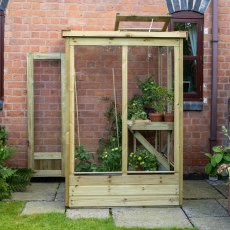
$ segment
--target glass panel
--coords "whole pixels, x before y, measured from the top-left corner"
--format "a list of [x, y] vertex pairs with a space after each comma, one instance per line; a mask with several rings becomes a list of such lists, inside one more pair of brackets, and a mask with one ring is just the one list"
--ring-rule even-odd
[[184, 45], [183, 49], [184, 53], [184, 55], [191, 56], [196, 56], [197, 54], [197, 24], [195, 23], [182, 23], [177, 22], [175, 25], [175, 29], [173, 30], [180, 31], [188, 31], [188, 40], [184, 39], [183, 45]]
[[197, 61], [195, 60], [184, 60], [184, 83], [183, 81], [184, 88], [184, 92], [190, 93], [195, 92], [196, 92], [197, 88], [196, 82], [197, 76]]
[[77, 90], [77, 95], [75, 103], [75, 143], [76, 147], [75, 152], [75, 172], [114, 172], [121, 171], [121, 145], [122, 147], [121, 138], [121, 81], [121, 58], [122, 50], [120, 46], [76, 46], [75, 51], [76, 88]]
[[[128, 90], [129, 94], [128, 105], [128, 127], [129, 131], [128, 140], [128, 173], [141, 173], [167, 171], [173, 171], [173, 167], [171, 163], [174, 161], [174, 153], [173, 122], [167, 120], [165, 123], [165, 118], [173, 115], [173, 81], [174, 83], [172, 66], [173, 48], [171, 47], [129, 47], [128, 58]], [[161, 120], [155, 122], [154, 120], [155, 115], [159, 115]], [[162, 161], [161, 156], [164, 156]]]

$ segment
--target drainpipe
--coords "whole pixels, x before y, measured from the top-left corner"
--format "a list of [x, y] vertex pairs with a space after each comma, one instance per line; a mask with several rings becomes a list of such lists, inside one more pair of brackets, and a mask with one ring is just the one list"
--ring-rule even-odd
[[218, 67], [218, 0], [213, 0], [212, 3], [212, 79], [211, 98], [211, 112], [210, 131], [210, 140], [209, 138], [210, 144], [210, 151], [215, 144], [216, 146], [217, 138], [217, 87]]

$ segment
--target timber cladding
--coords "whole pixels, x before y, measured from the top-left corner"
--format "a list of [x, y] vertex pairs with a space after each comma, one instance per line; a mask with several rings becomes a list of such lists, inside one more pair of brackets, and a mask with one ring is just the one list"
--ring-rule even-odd
[[167, 205], [179, 205], [179, 174], [169, 174], [165, 175], [122, 175], [108, 176], [104, 175], [100, 176], [91, 176], [87, 175], [75, 176], [70, 176], [69, 199], [69, 207], [73, 208], [76, 207], [85, 207], [96, 206], [100, 207], [113, 206], [144, 206]]

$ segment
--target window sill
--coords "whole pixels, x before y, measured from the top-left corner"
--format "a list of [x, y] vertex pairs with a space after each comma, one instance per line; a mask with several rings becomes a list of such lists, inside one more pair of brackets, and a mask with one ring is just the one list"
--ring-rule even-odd
[[183, 103], [184, 107], [183, 110], [186, 111], [203, 111], [203, 102], [191, 101], [184, 101], [184, 105]]

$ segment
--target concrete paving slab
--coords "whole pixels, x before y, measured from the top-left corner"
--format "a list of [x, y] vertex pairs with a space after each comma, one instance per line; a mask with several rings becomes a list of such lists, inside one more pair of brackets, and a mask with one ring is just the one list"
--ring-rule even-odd
[[64, 202], [56, 202], [50, 201], [52, 202], [42, 201], [31, 201], [27, 202], [21, 214], [22, 215], [27, 215], [38, 214], [54, 212], [60, 213], [64, 213], [65, 211], [65, 209]]
[[162, 227], [160, 228], [174, 227], [183, 228], [188, 227], [192, 227], [191, 223], [189, 221], [182, 210], [179, 208], [169, 208], [165, 207], [167, 208], [112, 208], [112, 213], [116, 226], [123, 227], [136, 227], [153, 228], [157, 228]]
[[65, 183], [60, 183], [58, 187], [57, 192], [55, 197], [55, 201], [60, 201], [64, 202], [65, 194]]
[[57, 190], [59, 183], [33, 183], [29, 186], [28, 186], [26, 191], [24, 192], [16, 192], [12, 194], [12, 200], [32, 201], [54, 201]]
[[227, 210], [228, 210], [228, 199], [219, 199], [217, 200], [222, 206], [223, 207]]
[[230, 217], [203, 217], [201, 218], [192, 218], [190, 219], [191, 221], [194, 225], [196, 227], [200, 230], [225, 230], [229, 229], [230, 223]]
[[220, 185], [216, 185], [214, 186], [221, 194], [225, 196], [226, 199], [228, 196], [228, 186], [226, 184], [222, 184]]
[[183, 207], [182, 207], [186, 214], [189, 218], [198, 217], [207, 217], [205, 216], [221, 217], [228, 216], [228, 214], [226, 210], [215, 200], [214, 199], [211, 199], [207, 200], [185, 200], [183, 203]]
[[67, 209], [66, 212], [66, 216], [69, 218], [73, 219], [86, 218], [90, 218], [105, 219], [110, 217], [109, 209], [95, 209], [91, 208], [93, 209]]
[[226, 198], [221, 194], [211, 185], [206, 181], [202, 180], [185, 180], [184, 183], [184, 199], [217, 199]]

